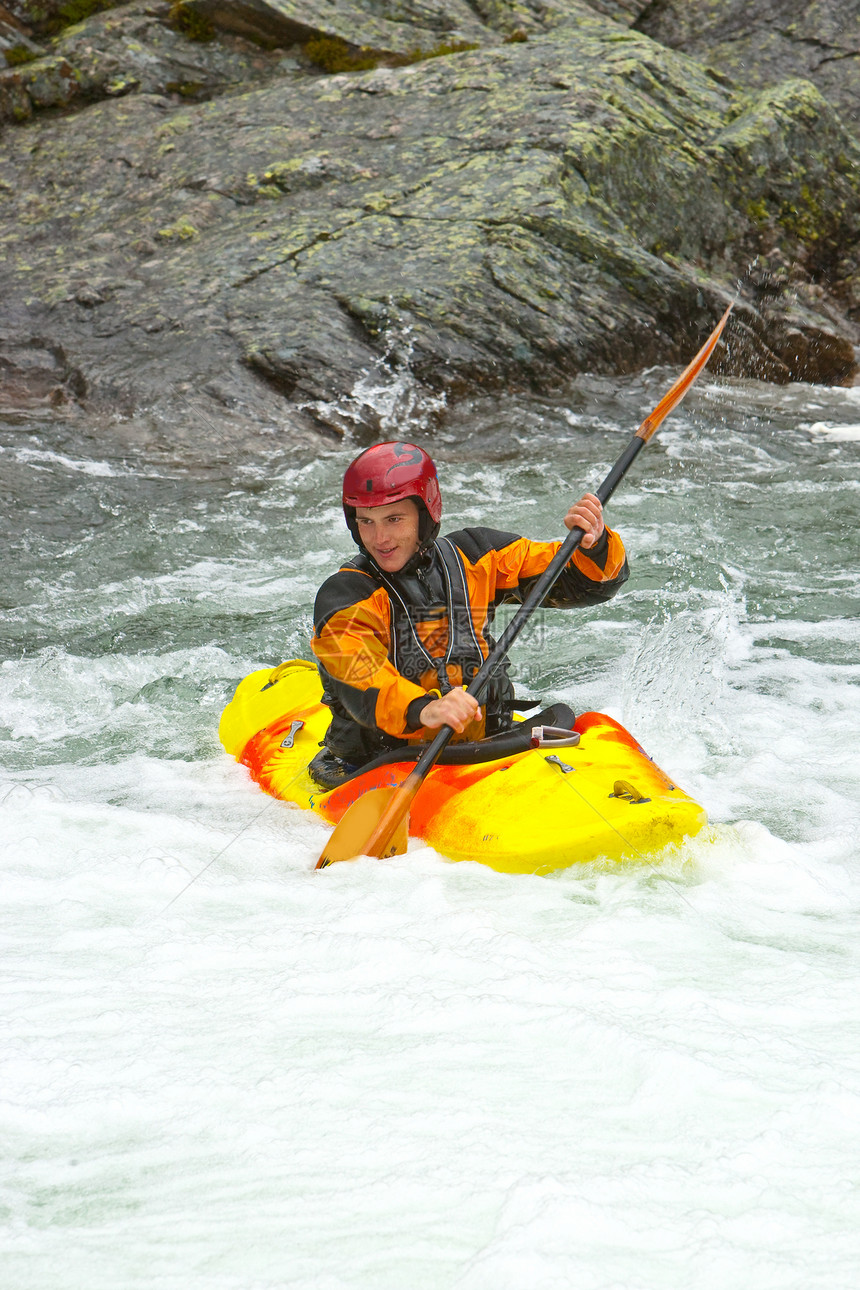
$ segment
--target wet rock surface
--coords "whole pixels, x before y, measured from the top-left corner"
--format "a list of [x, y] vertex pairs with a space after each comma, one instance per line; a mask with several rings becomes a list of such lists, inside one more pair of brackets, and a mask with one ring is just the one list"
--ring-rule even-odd
[[[689, 358], [743, 278], [743, 287], [721, 362], [724, 370], [776, 380], [852, 381], [860, 332], [860, 149], [848, 122], [807, 78], [744, 85], [630, 27], [657, 23], [658, 7], [608, 0], [550, 6], [487, 1], [480, 4], [218, 4], [197, 0], [191, 5], [134, 4], [108, 8], [51, 37], [26, 24], [25, 4], [5, 16], [45, 53], [0, 73], [0, 103], [28, 104], [10, 112], [0, 140], [0, 407], [54, 406], [139, 419], [151, 414], [227, 438], [239, 422], [339, 432], [351, 425], [378, 431], [378, 415], [360, 395], [368, 373], [407, 376], [432, 404], [480, 389], [551, 388], [580, 371], [620, 372]], [[391, 40], [378, 41], [376, 66], [326, 76], [309, 55], [307, 35], [336, 37], [349, 58], [360, 45], [337, 34], [333, 12], [403, 27], [401, 49], [419, 50], [415, 31], [426, 31], [428, 58], [399, 63]], [[236, 14], [278, 13], [279, 30], [238, 33]], [[209, 24], [193, 41], [177, 18], [181, 8]], [[471, 36], [479, 48], [439, 53], [439, 42]]]
[[860, 129], [860, 9], [854, 0], [722, 0], [719, 4], [689, 3], [685, 0], [654, 0], [640, 10], [635, 26], [668, 47], [679, 49], [741, 83], [762, 87], [776, 85], [792, 76], [808, 78], [838, 110], [855, 133]]
[[267, 43], [287, 44], [321, 36], [342, 40], [358, 51], [374, 51], [396, 55], [436, 49], [442, 43], [473, 42], [481, 46], [498, 44], [504, 38], [538, 35], [578, 21], [594, 13], [626, 23], [641, 15], [646, 6], [636, 0], [505, 0], [339, 0], [335, 5], [328, 0], [180, 0], [179, 8], [189, 15], [196, 15], [222, 30], [232, 30]]
[[32, 38], [26, 48], [34, 50], [36, 56], [12, 58], [12, 67], [0, 73], [0, 120], [23, 122], [42, 109], [59, 108], [79, 111], [98, 99], [122, 97], [135, 92], [164, 94], [187, 100], [198, 101], [285, 73], [279, 60], [253, 44], [226, 35], [219, 42], [191, 40], [171, 20], [171, 5], [157, 2], [126, 6], [100, 11], [37, 46]]

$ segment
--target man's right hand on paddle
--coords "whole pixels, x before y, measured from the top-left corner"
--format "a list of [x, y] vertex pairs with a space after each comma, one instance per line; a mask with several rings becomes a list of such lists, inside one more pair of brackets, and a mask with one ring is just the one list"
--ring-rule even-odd
[[471, 721], [481, 719], [482, 714], [478, 701], [461, 686], [450, 691], [444, 696], [429, 703], [421, 710], [420, 717], [421, 724], [430, 729], [437, 729], [446, 725], [451, 727], [460, 734]]

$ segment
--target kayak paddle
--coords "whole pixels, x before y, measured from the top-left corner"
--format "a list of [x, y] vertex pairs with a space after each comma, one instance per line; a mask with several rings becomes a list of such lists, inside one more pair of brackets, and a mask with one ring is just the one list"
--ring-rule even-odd
[[[421, 785], [454, 733], [451, 726], [443, 726], [421, 754], [412, 770], [400, 786], [369, 790], [349, 807], [333, 831], [316, 865], [318, 869], [335, 862], [354, 859], [361, 855], [385, 858], [406, 852], [409, 809]], [[681, 401], [709, 360], [718, 342], [735, 302], [728, 307], [700, 351], [641, 425], [596, 491], [596, 495], [604, 506], [642, 448], [649, 442], [664, 419]], [[480, 701], [491, 677], [530, 617], [539, 606], [579, 546], [585, 534], [579, 527], [569, 532], [552, 561], [535, 583], [466, 690]]]

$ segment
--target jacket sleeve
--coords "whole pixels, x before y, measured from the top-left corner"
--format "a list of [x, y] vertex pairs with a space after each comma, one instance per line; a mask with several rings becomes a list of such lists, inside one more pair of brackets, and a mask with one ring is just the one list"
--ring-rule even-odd
[[[561, 547], [561, 542], [543, 542], [530, 540], [511, 533], [487, 529], [469, 529], [450, 536], [474, 565], [492, 562], [495, 585], [494, 604], [522, 601], [535, 581], [545, 570]], [[566, 608], [596, 604], [611, 599], [627, 579], [630, 573], [621, 536], [606, 527], [598, 542], [590, 550], [577, 549], [544, 601], [547, 607]]]
[[[585, 550], [581, 547], [577, 549], [544, 602], [547, 607], [564, 608], [596, 604], [611, 600], [629, 576], [629, 568], [623, 543], [619, 535], [609, 528], [605, 528], [595, 547]], [[516, 599], [521, 600], [526, 593], [531, 580], [520, 578]], [[549, 547], [551, 552], [544, 565], [545, 569], [560, 547], [562, 543], [536, 544]]]
[[[415, 725], [408, 719], [417, 715], [417, 710], [407, 711], [415, 699], [427, 699], [427, 691], [403, 677], [394, 667], [389, 657], [390, 621], [387, 596], [384, 591], [374, 592], [362, 574], [349, 573], [328, 579], [317, 595], [314, 613], [314, 631], [311, 648], [324, 673], [324, 680], [338, 701], [354, 720], [367, 728], [377, 728], [395, 737], [407, 738], [415, 732]], [[346, 581], [354, 582], [357, 577], [365, 583], [351, 588]], [[352, 593], [356, 590], [362, 595], [358, 599]]]

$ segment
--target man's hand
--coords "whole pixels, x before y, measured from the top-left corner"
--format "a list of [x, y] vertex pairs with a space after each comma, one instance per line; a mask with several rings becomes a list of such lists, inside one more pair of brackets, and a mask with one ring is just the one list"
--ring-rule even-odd
[[433, 700], [424, 706], [420, 713], [420, 722], [428, 729], [437, 729], [447, 724], [460, 734], [471, 721], [481, 719], [482, 714], [477, 700], [461, 686], [450, 691], [441, 698]]
[[589, 549], [594, 546], [601, 536], [604, 530], [603, 511], [599, 500], [593, 493], [586, 493], [581, 500], [571, 507], [564, 519], [565, 526], [569, 530], [579, 527], [584, 530], [585, 535], [582, 540], [581, 545], [583, 549]]

